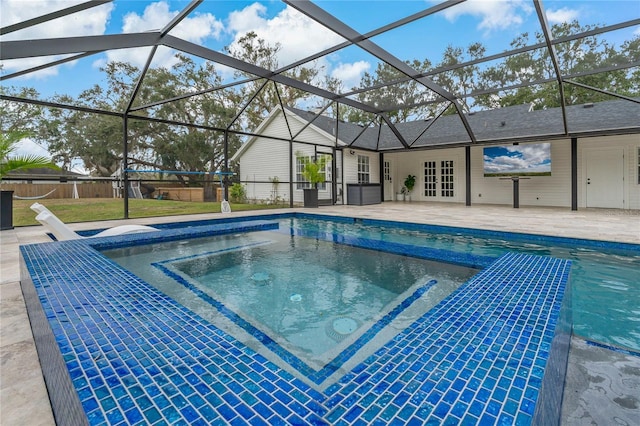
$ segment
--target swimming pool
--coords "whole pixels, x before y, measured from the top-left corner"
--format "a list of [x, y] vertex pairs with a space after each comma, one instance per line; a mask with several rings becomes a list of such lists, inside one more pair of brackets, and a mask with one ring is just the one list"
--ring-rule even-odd
[[573, 334], [589, 341], [625, 350], [640, 352], [640, 245], [611, 243], [575, 239], [538, 236], [531, 235], [401, 223], [373, 220], [335, 220], [319, 221], [290, 218], [282, 224], [311, 232], [322, 232], [373, 239], [388, 242], [416, 245], [470, 255], [497, 257], [507, 252], [517, 252], [557, 257], [572, 260], [571, 274]]
[[405, 324], [400, 332], [325, 389], [319, 391], [287, 372], [204, 318], [187, 310], [140, 278], [106, 258], [100, 251], [130, 246], [280, 228], [278, 221], [308, 216], [296, 214], [261, 216], [262, 220], [195, 223], [186, 228], [166, 228], [164, 232], [21, 246], [21, 283], [40, 356], [56, 419], [65, 425], [73, 415], [92, 424], [159, 424], [181, 422], [195, 424], [358, 424], [375, 421], [384, 424], [439, 422], [503, 424], [558, 421], [570, 328], [564, 305], [571, 262], [556, 258], [509, 252], [499, 257], [463, 253], [361, 237], [291, 228], [285, 232], [322, 241], [485, 268], [415, 321]]
[[[344, 245], [290, 234], [291, 227], [281, 223], [278, 231], [267, 231], [115, 249], [102, 253], [192, 311], [205, 318], [284, 368], [290, 367], [294, 375], [324, 388], [331, 383], [325, 380], [337, 371], [346, 372], [344, 365], [349, 360], [351, 369], [399, 332], [404, 324], [415, 321], [475, 274], [477, 269]], [[278, 356], [270, 358], [261, 346]], [[242, 339], [246, 332], [256, 340]]]

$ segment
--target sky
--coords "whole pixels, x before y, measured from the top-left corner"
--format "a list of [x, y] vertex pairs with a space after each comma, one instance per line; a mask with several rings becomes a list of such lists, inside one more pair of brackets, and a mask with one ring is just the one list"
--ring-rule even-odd
[[[539, 25], [533, 2], [528, 0], [469, 0], [445, 11], [373, 38], [374, 42], [401, 60], [430, 58], [436, 64], [448, 45], [464, 47], [480, 41], [487, 49], [487, 55], [510, 49], [509, 43], [518, 35], [528, 33], [531, 40]], [[281, 66], [340, 43], [343, 39], [280, 1], [220, 1], [206, 0], [169, 34], [218, 51], [233, 45], [250, 30], [271, 44], [280, 43], [279, 62]], [[162, 28], [190, 2], [183, 0], [116, 0], [110, 3], [67, 17], [5, 35], [1, 40], [44, 38], [141, 32]], [[100, 68], [110, 60], [127, 61], [142, 68], [147, 58], [146, 52], [131, 49], [102, 53], [24, 76], [2, 81], [3, 85], [35, 87], [44, 98], [60, 93], [77, 96], [80, 92], [104, 81]], [[365, 33], [441, 2], [426, 0], [317, 0], [316, 4], [357, 31]], [[557, 1], [545, 0], [544, 4], [547, 20], [552, 24], [577, 20], [583, 25], [607, 25], [640, 17], [640, 3], [636, 0]], [[325, 73], [342, 80], [346, 89], [357, 85], [364, 72], [373, 72], [378, 62], [377, 58], [353, 46], [319, 59], [317, 65], [322, 66]], [[85, 0], [0, 0], [0, 23], [2, 27], [80, 3]], [[5, 75], [44, 63], [42, 57], [24, 60], [2, 62], [2, 74]], [[616, 44], [640, 34], [640, 25], [608, 34], [606, 39]], [[151, 66], [170, 67], [175, 61], [172, 50], [160, 48]], [[19, 153], [47, 153], [43, 148], [26, 140]], [[228, 82], [235, 79], [231, 71], [220, 66], [219, 70]], [[48, 57], [45, 62], [60, 59]]]

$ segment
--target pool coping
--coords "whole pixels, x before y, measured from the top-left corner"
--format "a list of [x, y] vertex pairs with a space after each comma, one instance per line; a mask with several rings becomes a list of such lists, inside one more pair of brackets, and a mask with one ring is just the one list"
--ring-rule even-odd
[[[353, 223], [376, 226], [390, 226], [407, 230], [421, 230], [427, 232], [468, 235], [512, 240], [522, 242], [540, 243], [546, 245], [556, 245], [562, 247], [595, 249], [600, 248], [610, 251], [640, 252], [640, 244], [629, 242], [615, 242], [603, 240], [538, 234], [522, 232], [485, 229], [456, 226], [409, 222], [342, 215], [302, 212], [286, 212], [282, 213], [268, 213], [251, 216], [223, 217], [221, 218], [191, 220], [157, 224], [152, 225], [162, 230], [186, 227], [208, 226], [213, 223], [227, 223], [244, 222], [252, 220], [278, 220], [288, 218], [301, 218], [318, 219], [336, 222]], [[78, 235], [91, 236], [107, 228], [99, 228], [91, 230], [77, 231]]]
[[[312, 392], [311, 393], [321, 406], [310, 410], [312, 412], [309, 414], [309, 408], [307, 408], [307, 413], [309, 417], [305, 417], [304, 420], [307, 421], [323, 422], [338, 420], [345, 420], [349, 422], [356, 422], [358, 419], [356, 413], [358, 411], [355, 407], [360, 407], [360, 414], [364, 413], [365, 411], [361, 405], [355, 404], [354, 407], [347, 407], [353, 409], [347, 410], [345, 406], [344, 398], [339, 398], [343, 394], [347, 399], [351, 395], [351, 400], [356, 393], [352, 393], [355, 382], [361, 384], [362, 378], [362, 373], [369, 367], [357, 367], [354, 371], [354, 375], [348, 374], [343, 380], [341, 384], [337, 384], [325, 392], [326, 396]], [[135, 236], [131, 236], [116, 238], [95, 240], [87, 245], [87, 240], [82, 240], [74, 242], [62, 243], [53, 243], [57, 245], [66, 245], [70, 248], [82, 249], [83, 248], [105, 246], [112, 247], [114, 246], [109, 244], [120, 244], [124, 245], [135, 240], [140, 241], [141, 238], [146, 239], [151, 238], [164, 239], [172, 237], [167, 237], [167, 234], [182, 237], [195, 234], [202, 231], [196, 228], [201, 228], [197, 226], [193, 228], [195, 229], [173, 231], [169, 230], [162, 233], [165, 235], [145, 236], [146, 237]], [[510, 271], [521, 262], [529, 262], [535, 259], [537, 261], [544, 263], [550, 258], [544, 258], [537, 256], [509, 254], [510, 260], [507, 261], [502, 258], [499, 262], [507, 262], [506, 266], [503, 265], [504, 273], [508, 273]], [[24, 269], [25, 275], [23, 281], [27, 288], [30, 281], [33, 286], [33, 283], [30, 278], [32, 271], [27, 270], [27, 262], [24, 257], [31, 259], [31, 255], [21, 249], [21, 264], [26, 268]], [[534, 418], [533, 407], [536, 407], [536, 413], [543, 405], [544, 395], [540, 394], [540, 402], [536, 405], [534, 400], [539, 398], [536, 393], [532, 406], [530, 403], [526, 408], [532, 412], [526, 414], [530, 417], [525, 416], [525, 421], [528, 417], [529, 421]], [[568, 261], [558, 261], [562, 264], [561, 268], [566, 268], [567, 270], [561, 274], [560, 281], [555, 283], [564, 287], [568, 278]], [[561, 317], [560, 309], [562, 298], [560, 295], [559, 299], [556, 298], [553, 302], [556, 310], [554, 314], [557, 318], [553, 322], [557, 322]], [[487, 269], [478, 275], [484, 277], [481, 279], [491, 278], [494, 271], [490, 265]], [[223, 232], [225, 227], [231, 232], [238, 232], [237, 227], [230, 227], [227, 225], [218, 222], [220, 228], [219, 231]], [[34, 335], [37, 336], [35, 340], [40, 340], [40, 344], [37, 342], [39, 354], [40, 352], [40, 345], [44, 343], [39, 337], [41, 334], [41, 329], [37, 334], [34, 329]], [[550, 348], [545, 352], [554, 354], [553, 348], [557, 346], [549, 340]], [[545, 386], [547, 375], [545, 371], [544, 377], [546, 378], [542, 382], [542, 377], [538, 377], [541, 381], [539, 387], [544, 388]], [[303, 384], [293, 381], [297, 387], [304, 387]], [[31, 296], [29, 305], [39, 302], [33, 300]], [[552, 335], [545, 337], [548, 339], [552, 339], [556, 334], [552, 332]], [[291, 390], [291, 384], [288, 384], [289, 388], [285, 394], [288, 395]], [[34, 245], [37, 246], [31, 248], [38, 252], [38, 247], [43, 245]], [[291, 418], [287, 417], [287, 421], [294, 421], [293, 414]], [[471, 281], [477, 282], [478, 278], [474, 277]], [[382, 356], [382, 354], [378, 354], [373, 358], [378, 358]], [[264, 219], [269, 218], [269, 216], [261, 216], [260, 218]], [[559, 368], [562, 369], [562, 360], [559, 363]], [[318, 416], [317, 413], [324, 413], [324, 416]], [[212, 229], [208, 229], [205, 233], [214, 231]], [[64, 408], [58, 408], [58, 411], [64, 411]], [[564, 364], [566, 365], [566, 353]], [[401, 417], [395, 417], [397, 421]], [[355, 375], [357, 371], [360, 375]], [[48, 373], [44, 373], [46, 378]], [[278, 217], [282, 217], [282, 215], [277, 215]], [[31, 308], [29, 311], [31, 317]], [[389, 385], [392, 387], [395, 385], [391, 384]], [[285, 373], [283, 376], [288, 377]], [[40, 358], [44, 361], [44, 357]], [[62, 369], [66, 369], [64, 365]], [[556, 404], [560, 404], [558, 400]], [[341, 408], [344, 411], [340, 412]], [[45, 366], [43, 363], [43, 369]], [[56, 409], [54, 406], [54, 412]], [[547, 407], [545, 410], [549, 410]], [[398, 382], [393, 382], [397, 384]]]

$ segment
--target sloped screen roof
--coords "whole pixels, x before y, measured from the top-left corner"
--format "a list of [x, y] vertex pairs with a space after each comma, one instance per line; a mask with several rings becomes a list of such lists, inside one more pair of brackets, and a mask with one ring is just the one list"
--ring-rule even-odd
[[[628, 1], [589, 2], [563, 1], [339, 1], [228, 2], [210, 1], [137, 1], [43, 2], [40, 7], [25, 7], [22, 1], [2, 0], [3, 15], [0, 49], [2, 64], [2, 100], [12, 103], [28, 103], [173, 124], [249, 136], [276, 105], [306, 111], [319, 108], [336, 122], [343, 141], [370, 150], [427, 148], [450, 144], [471, 144], [499, 140], [513, 140], [617, 132], [639, 132], [640, 112], [640, 8]], [[195, 117], [166, 115], [167, 105], [198, 112]], [[595, 108], [583, 108], [589, 103], [604, 104]]]

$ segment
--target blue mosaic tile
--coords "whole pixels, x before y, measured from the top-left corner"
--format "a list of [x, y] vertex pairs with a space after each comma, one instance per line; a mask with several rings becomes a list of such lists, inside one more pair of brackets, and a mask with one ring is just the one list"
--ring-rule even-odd
[[[244, 232], [275, 227], [270, 221], [296, 215], [265, 215], [259, 221], [197, 222], [186, 228], [167, 228], [159, 233], [21, 246], [21, 254], [89, 421], [93, 424], [147, 423], [152, 424], [364, 424], [423, 424], [455, 422], [459, 424], [532, 423], [570, 266], [568, 261], [543, 257], [509, 253], [496, 260], [425, 250], [419, 254], [427, 258], [452, 256], [454, 262], [489, 266], [321, 393], [270, 362], [107, 259], [96, 250], [232, 232]], [[320, 237], [354, 245], [410, 254], [406, 246], [325, 234]], [[378, 333], [380, 324], [370, 332]], [[399, 310], [411, 303], [404, 301]]]

